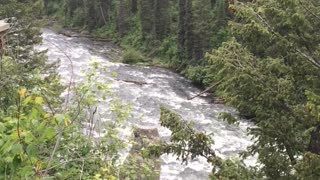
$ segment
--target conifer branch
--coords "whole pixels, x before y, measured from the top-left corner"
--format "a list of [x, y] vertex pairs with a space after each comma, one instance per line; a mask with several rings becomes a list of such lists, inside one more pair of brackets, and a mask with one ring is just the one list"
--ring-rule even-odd
[[308, 55], [298, 48], [297, 47], [293, 47], [294, 46], [290, 44], [292, 44], [289, 40], [282, 36], [277, 33], [274, 29], [262, 16], [257, 13], [256, 14], [257, 18], [261, 21], [260, 22], [264, 24], [267, 28], [268, 29], [272, 32], [271, 33], [279, 38], [283, 39], [284, 40], [291, 45], [294, 50], [296, 52], [301, 56], [304, 58], [310, 63], [316, 67], [320, 69], [320, 62], [319, 62], [312, 57]]

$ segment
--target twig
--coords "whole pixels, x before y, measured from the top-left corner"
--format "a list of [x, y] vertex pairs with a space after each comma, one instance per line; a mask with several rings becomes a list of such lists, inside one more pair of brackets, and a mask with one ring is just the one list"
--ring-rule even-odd
[[46, 41], [55, 46], [59, 50], [66, 56], [70, 63], [71, 69], [71, 74], [70, 79], [68, 85], [68, 90], [65, 108], [66, 111], [67, 108], [69, 103], [69, 99], [70, 95], [72, 82], [73, 82], [74, 70], [73, 62], [71, 58], [61, 47], [54, 43], [50, 41], [46, 40]]
[[299, 2], [303, 8], [316, 18], [319, 20], [320, 20], [320, 17], [309, 9], [309, 8], [304, 5], [301, 0], [299, 0]]
[[75, 159], [71, 160], [65, 161], [50, 167], [43, 171], [45, 172], [45, 173], [49, 170], [53, 169], [61, 165], [66, 164], [70, 162], [78, 161], [82, 161], [84, 159]]
[[20, 143], [22, 144], [20, 132], [20, 122], [21, 108], [21, 97], [22, 96], [18, 95], [19, 96], [18, 101], [18, 108], [17, 112], [18, 110], [17, 119], [17, 133], [19, 140]]
[[[73, 79], [74, 72], [73, 63], [70, 56], [59, 46], [52, 42], [47, 40], [47, 42], [48, 42], [56, 47], [66, 56], [70, 63], [71, 67], [71, 74], [68, 87], [67, 100], [66, 99], [65, 109], [63, 110], [67, 111], [68, 107], [70, 94], [71, 88], [71, 86]], [[50, 158], [48, 162], [47, 167], [45, 171], [46, 175], [50, 168], [52, 161], [56, 151], [58, 148], [59, 147], [62, 136], [63, 131], [59, 132], [54, 148], [50, 156]]]
[[82, 158], [82, 165], [81, 169], [80, 180], [82, 180], [83, 172], [85, 160]]
[[269, 29], [273, 35], [277, 36], [277, 37], [282, 39], [286, 41], [294, 50], [296, 52], [306, 59], [307, 61], [313, 65], [318, 68], [320, 68], [320, 62], [319, 62], [312, 57], [303, 52], [298, 48], [296, 47], [292, 47], [294, 46], [289, 44], [291, 44], [289, 40], [282, 36], [278, 34], [270, 24], [261, 16], [257, 13], [256, 14], [257, 16], [261, 23], [262, 22], [266, 27], [267, 25], [267, 29]]
[[99, 1], [99, 5], [101, 14], [103, 18], [105, 25], [107, 25], [107, 21], [105, 17], [105, 15], [103, 11], [102, 5], [100, 0]]
[[202, 95], [203, 94], [220, 85], [222, 82], [222, 80], [220, 80], [220, 81], [214, 84], [203, 91], [196, 95], [192, 97], [188, 98], [188, 100], [191, 100]]

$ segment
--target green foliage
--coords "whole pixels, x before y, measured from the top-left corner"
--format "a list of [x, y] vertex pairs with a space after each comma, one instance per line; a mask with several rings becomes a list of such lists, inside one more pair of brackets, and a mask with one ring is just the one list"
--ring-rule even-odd
[[[26, 179], [35, 178], [79, 178], [90, 179], [94, 177], [99, 178], [115, 179], [119, 178], [117, 170], [121, 168], [118, 166], [119, 155], [119, 151], [125, 147], [124, 142], [118, 137], [119, 129], [129, 117], [131, 112], [130, 107], [126, 106], [112, 95], [104, 81], [97, 77], [97, 73], [102, 70], [97, 63], [93, 62], [93, 68], [88, 69], [87, 80], [75, 87], [73, 94], [72, 105], [65, 107], [63, 112], [58, 112], [52, 109], [44, 109], [52, 105], [45, 99], [30, 92], [25, 89], [21, 89], [16, 95], [18, 100], [18, 104], [10, 106], [6, 112], [0, 110], [0, 178]], [[93, 119], [99, 111], [98, 104], [102, 99], [112, 98], [108, 108], [112, 115], [111, 120], [104, 123], [99, 119]], [[98, 137], [94, 137], [95, 132], [101, 135]], [[90, 128], [97, 126], [99, 128]], [[86, 124], [90, 126], [83, 126]]]
[[181, 117], [177, 114], [161, 106], [161, 114], [160, 121], [162, 126], [171, 129], [172, 133], [170, 140], [171, 144], [163, 143], [153, 146], [149, 147], [149, 152], [146, 154], [158, 156], [162, 154], [167, 153], [167, 154], [171, 153], [177, 156], [177, 157], [181, 157], [182, 162], [188, 163], [189, 158], [193, 159], [199, 156], [202, 156], [207, 158], [209, 162], [217, 161], [214, 151], [212, 151], [211, 146], [214, 143], [210, 136], [200, 132], [196, 132], [192, 127], [192, 123], [187, 123], [183, 121]]
[[146, 158], [144, 154], [142, 153], [144, 149], [151, 145], [159, 142], [159, 134], [157, 129], [146, 129], [136, 128], [133, 133], [134, 137], [133, 138], [133, 145], [128, 156], [126, 160], [123, 164], [120, 170], [120, 179], [141, 179], [152, 180], [160, 178], [161, 162], [159, 158], [157, 157]]
[[[229, 161], [222, 161], [210, 150], [211, 140], [208, 136], [193, 130], [191, 124], [180, 121], [180, 116], [162, 108], [161, 120], [162, 124], [173, 132], [170, 143], [151, 146], [147, 154], [159, 156], [164, 153], [174, 153], [185, 162], [190, 158], [198, 156], [208, 156], [209, 161], [219, 168], [213, 171], [212, 179], [258, 179], [262, 177], [270, 179], [320, 179], [318, 174], [320, 147], [319, 99], [320, 87], [319, 78], [320, 38], [318, 30], [320, 26], [320, 7], [318, 2], [314, 0], [268, 0], [246, 1], [228, 5], [224, 0], [213, 1], [185, 0], [166, 1], [140, 1], [138, 5], [127, 0], [120, 1], [112, 1], [107, 23], [101, 23], [102, 14], [97, 1], [92, 2], [92, 6], [77, 6], [85, 15], [77, 14], [74, 5], [66, 5], [67, 12], [75, 13], [81, 23], [74, 23], [92, 30], [104, 26], [99, 33], [109, 37], [111, 33], [118, 34], [117, 39], [126, 47], [132, 47], [146, 54], [150, 57], [155, 56], [166, 59], [168, 63], [191, 79], [207, 86], [220, 82], [215, 89], [215, 94], [222, 97], [228, 105], [235, 107], [242, 116], [256, 123], [255, 127], [248, 129], [254, 140], [254, 144], [250, 146], [244, 156], [257, 154], [260, 167], [254, 170], [245, 167], [242, 163]], [[130, 50], [125, 55], [124, 61], [135, 62], [142, 60], [141, 55]], [[231, 123], [237, 123], [237, 119], [230, 114], [224, 113], [220, 117]], [[74, 14], [68, 13], [65, 18], [67, 23], [73, 25]], [[214, 49], [203, 58], [208, 49]]]
[[195, 83], [202, 85], [203, 83], [203, 81], [205, 77], [206, 73], [203, 69], [203, 66], [188, 66], [184, 72], [184, 74], [187, 78], [191, 80]]
[[[311, 29], [319, 27], [319, 21], [315, 21], [314, 16], [308, 16], [306, 11], [316, 10], [316, 6], [307, 10], [304, 6], [309, 3], [302, 0], [303, 6], [296, 1], [258, 1], [256, 3], [236, 5], [237, 17], [234, 22], [230, 22], [230, 33], [236, 37], [226, 42], [219, 48], [207, 55], [208, 63], [205, 68], [207, 76], [204, 81], [208, 84], [223, 81], [217, 88], [217, 93], [225, 99], [228, 104], [237, 108], [243, 116], [248, 117], [255, 122], [257, 127], [249, 129], [249, 133], [255, 137], [255, 144], [249, 147], [247, 155], [258, 154], [258, 160], [263, 165], [260, 170], [265, 176], [271, 179], [309, 179], [310, 177], [303, 173], [293, 172], [296, 165], [301, 170], [301, 164], [310, 163], [307, 167], [311, 169], [318, 168], [314, 164], [317, 160], [320, 144], [318, 140], [319, 130], [319, 123], [314, 116], [318, 113], [317, 107], [318, 101], [319, 83], [314, 80], [319, 78], [319, 68], [312, 58], [318, 59], [319, 46], [315, 45], [320, 43], [317, 35]], [[311, 152], [312, 161], [299, 160], [299, 156], [306, 155], [307, 152]], [[315, 44], [310, 48], [308, 44]]]
[[[119, 153], [126, 145], [118, 136], [119, 130], [130, 115], [130, 108], [112, 95], [106, 83], [97, 77], [97, 72], [102, 71], [97, 63], [93, 62], [93, 67], [87, 74], [87, 81], [74, 88], [72, 92], [73, 96], [72, 103], [66, 102], [62, 104], [59, 95], [65, 89], [60, 84], [59, 77], [55, 71], [56, 64], [49, 64], [46, 60], [45, 52], [38, 52], [35, 47], [41, 42], [41, 33], [36, 20], [42, 5], [39, 1], [10, 1], [0, 7], [0, 17], [15, 17], [8, 20], [13, 26], [7, 35], [8, 40], [7, 49], [1, 57], [0, 88], [0, 179], [111, 179], [119, 179]], [[99, 108], [98, 104], [107, 98], [112, 99], [107, 107], [111, 115], [111, 120], [103, 123], [98, 117]], [[46, 0], [43, 5], [48, 8], [52, 6]], [[99, 137], [95, 137], [95, 133], [100, 133]]]
[[216, 180], [225, 179], [225, 180], [232, 179], [262, 179], [261, 174], [257, 173], [256, 174], [256, 170], [246, 167], [244, 163], [240, 161], [234, 160], [223, 160], [217, 156], [212, 148], [213, 142], [211, 135], [207, 135], [203, 133], [195, 131], [192, 127], [192, 123], [186, 122], [177, 114], [161, 106], [161, 114], [160, 121], [162, 126], [170, 129], [172, 133], [170, 140], [170, 143], [162, 143], [154, 145], [150, 145], [145, 152], [144, 152], [146, 156], [154, 156], [158, 157], [164, 154], [173, 154], [180, 158], [182, 162], [187, 163], [191, 159], [201, 156], [207, 159], [207, 161], [213, 165], [212, 175], [210, 175], [210, 179]]
[[135, 64], [141, 62], [145, 62], [145, 57], [143, 57], [141, 53], [133, 49], [129, 49], [125, 51], [123, 55], [122, 62], [124, 63], [131, 64]]
[[222, 162], [219, 167], [219, 171], [216, 173], [211, 175], [210, 178], [210, 179], [215, 180], [236, 180], [241, 179], [245, 180], [250, 179], [260, 180], [263, 179], [263, 176], [258, 172], [254, 169], [249, 169], [243, 162], [235, 160], [226, 160]]
[[301, 161], [296, 165], [297, 175], [297, 179], [308, 179], [306, 180], [318, 179], [320, 176], [319, 172], [320, 168], [320, 156], [315, 154], [310, 153], [306, 153]]
[[46, 61], [45, 52], [40, 52], [33, 47], [41, 42], [41, 33], [39, 28], [39, 22], [36, 20], [41, 13], [42, 1], [26, 1], [18, 2], [9, 0], [0, 6], [0, 19], [4, 18], [8, 18], [8, 23], [11, 23], [12, 27], [7, 34], [6, 39], [7, 39], [6, 48], [0, 60], [0, 109], [6, 111], [11, 105], [16, 104], [16, 96], [15, 91], [23, 87], [29, 89], [31, 89], [39, 95], [49, 97], [55, 97], [50, 99], [54, 107], [61, 99], [57, 98], [63, 89], [59, 82], [59, 77], [55, 72], [56, 64], [47, 63]]
[[56, 0], [55, 3], [65, 7], [64, 10], [55, 11], [55, 6], [49, 4], [47, 7], [48, 12], [57, 12], [53, 14], [47, 13], [50, 15], [57, 18], [67, 26], [72, 26], [89, 29], [95, 37], [111, 38], [119, 42], [125, 48], [133, 48], [144, 53], [147, 57], [160, 59], [165, 63], [180, 71], [184, 70], [188, 65], [195, 65], [202, 64], [205, 53], [213, 47], [220, 45], [227, 35], [227, 31], [219, 30], [224, 29], [224, 25], [216, 26], [218, 12], [226, 11], [227, 7], [221, 8], [210, 8], [211, 1], [190, 0], [183, 4], [184, 1], [153, 0], [149, 1], [124, 0], [118, 1], [113, 0], [101, 1], [96, 0], [92, 1], [85, 0], [83, 1], [67, 0], [65, 4], [60, 0]]

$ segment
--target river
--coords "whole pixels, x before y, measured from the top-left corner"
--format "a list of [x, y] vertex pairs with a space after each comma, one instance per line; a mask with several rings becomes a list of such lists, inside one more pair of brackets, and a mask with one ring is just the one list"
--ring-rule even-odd
[[[113, 81], [111, 88], [114, 93], [124, 101], [133, 104], [132, 121], [136, 126], [146, 128], [157, 128], [162, 139], [167, 140], [170, 136], [170, 131], [160, 126], [159, 121], [160, 113], [159, 109], [160, 105], [164, 105], [172, 109], [181, 115], [184, 119], [194, 121], [196, 125], [197, 130], [207, 132], [214, 132], [215, 150], [218, 155], [226, 158], [237, 156], [238, 153], [245, 150], [247, 146], [253, 144], [245, 130], [253, 124], [246, 121], [241, 121], [239, 126], [230, 125], [218, 119], [219, 113], [227, 111], [232, 112], [236, 111], [223, 105], [213, 104], [207, 97], [199, 97], [192, 100], [186, 100], [202, 91], [191, 84], [192, 83], [178, 74], [166, 69], [154, 67], [144, 67], [117, 63], [113, 61], [121, 58], [121, 50], [111, 43], [107, 42], [95, 42], [85, 38], [67, 37], [56, 33], [47, 29], [43, 29], [43, 43], [40, 49], [48, 49], [47, 54], [50, 62], [60, 59], [60, 64], [58, 70], [64, 84], [69, 81], [72, 70], [68, 59], [61, 49], [70, 57], [73, 63], [74, 81], [77, 83], [83, 81], [83, 75], [82, 70], [86, 70], [90, 64], [90, 60], [94, 59], [102, 65], [110, 68], [110, 73], [103, 74]], [[170, 155], [163, 155], [161, 158], [162, 163], [160, 177], [163, 180], [203, 180], [208, 179], [208, 174], [212, 167], [207, 163], [204, 158], [198, 158], [194, 160], [186, 165], [182, 165], [176, 158]], [[128, 82], [129, 81], [137, 81], [147, 83], [141, 85]], [[255, 160], [248, 160], [249, 165]], [[116, 72], [117, 76], [115, 77], [112, 72]]]

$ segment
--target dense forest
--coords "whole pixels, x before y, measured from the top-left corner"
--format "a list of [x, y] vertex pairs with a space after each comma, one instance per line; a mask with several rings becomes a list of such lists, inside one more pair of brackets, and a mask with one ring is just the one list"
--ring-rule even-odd
[[[6, 34], [6, 47], [1, 51], [0, 64], [0, 179], [159, 179], [159, 170], [156, 159], [165, 154], [175, 154], [183, 164], [199, 156], [204, 157], [213, 167], [209, 179], [296, 179], [313, 180], [320, 179], [320, 3], [316, 0], [65, 0], [1, 0], [0, 11], [0, 20], [4, 19], [12, 26]], [[98, 80], [99, 64], [94, 63], [88, 70], [87, 80], [73, 87], [69, 84], [62, 84], [57, 71], [58, 63], [48, 63], [45, 51], [40, 51], [36, 48], [41, 42], [41, 28], [45, 25], [57, 30], [72, 29], [80, 34], [98, 39], [110, 40], [124, 49], [122, 63], [166, 67], [184, 76], [216, 97], [223, 99], [226, 105], [235, 108], [240, 114], [220, 113], [220, 120], [235, 125], [244, 118], [256, 125], [247, 130], [254, 142], [237, 160], [220, 158], [212, 147], [215, 132], [199, 132], [193, 128], [193, 124], [185, 120], [177, 113], [165, 107], [161, 107], [160, 124], [172, 131], [170, 142], [140, 142], [147, 147], [140, 148], [141, 144], [133, 146], [138, 149], [126, 163], [119, 164], [119, 152], [129, 145], [119, 136], [119, 128], [130, 117], [130, 108], [109, 91], [109, 87]], [[112, 99], [109, 105], [113, 120], [105, 125], [105, 135], [98, 139], [83, 133], [83, 122], [91, 122], [100, 97]], [[247, 166], [242, 160], [249, 156], [257, 156], [257, 166]], [[64, 91], [67, 97], [60, 96]]]

